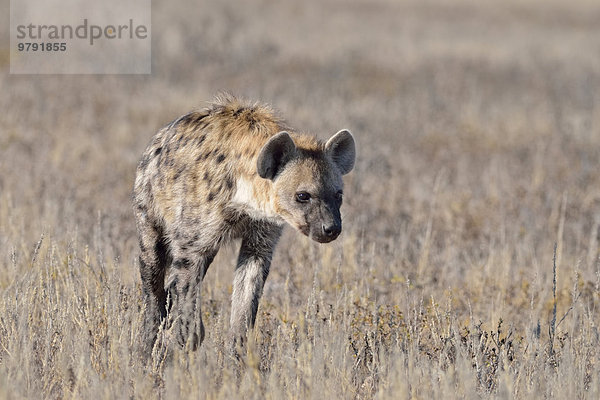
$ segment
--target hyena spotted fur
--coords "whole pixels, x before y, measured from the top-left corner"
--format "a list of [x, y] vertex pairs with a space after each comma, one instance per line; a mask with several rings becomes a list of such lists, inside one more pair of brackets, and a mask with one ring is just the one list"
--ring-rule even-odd
[[206, 109], [187, 113], [160, 130], [144, 153], [138, 166], [134, 189], [134, 210], [141, 252], [140, 269], [145, 305], [143, 351], [149, 355], [157, 336], [160, 324], [170, 314], [168, 325], [179, 344], [194, 349], [203, 341], [204, 333], [199, 304], [200, 285], [221, 244], [240, 237], [241, 244], [233, 286], [230, 331], [234, 341], [244, 339], [247, 330], [253, 327], [262, 290], [268, 274], [274, 249], [286, 222], [317, 242], [326, 243], [336, 239], [341, 231], [342, 177], [353, 169], [355, 157], [355, 142], [349, 130], [340, 130], [324, 144], [312, 136], [293, 132], [265, 105], [244, 102], [230, 96], [223, 96]]

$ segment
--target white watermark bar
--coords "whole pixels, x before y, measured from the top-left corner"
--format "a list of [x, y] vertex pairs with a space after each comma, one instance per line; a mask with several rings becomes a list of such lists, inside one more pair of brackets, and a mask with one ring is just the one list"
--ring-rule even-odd
[[10, 0], [10, 74], [151, 74], [151, 0]]

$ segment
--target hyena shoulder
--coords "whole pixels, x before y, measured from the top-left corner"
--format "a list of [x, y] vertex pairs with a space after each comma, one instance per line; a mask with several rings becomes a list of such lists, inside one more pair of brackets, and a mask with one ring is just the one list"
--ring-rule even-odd
[[177, 219], [177, 211], [186, 205], [199, 212], [204, 212], [206, 207], [215, 208], [224, 207], [233, 200], [233, 205], [247, 203], [261, 207], [265, 202], [257, 201], [251, 196], [263, 197], [269, 189], [269, 182], [256, 180], [256, 164], [259, 151], [268, 140], [282, 130], [288, 129], [284, 121], [267, 105], [239, 100], [230, 96], [222, 96], [203, 110], [193, 111], [178, 118], [159, 131], [145, 152], [139, 165], [136, 186], [136, 197], [141, 201], [150, 201], [166, 221], [173, 222]]

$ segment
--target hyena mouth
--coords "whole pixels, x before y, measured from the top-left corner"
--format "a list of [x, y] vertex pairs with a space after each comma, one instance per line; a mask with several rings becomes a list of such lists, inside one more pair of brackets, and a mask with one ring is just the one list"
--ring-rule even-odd
[[313, 240], [323, 244], [332, 242], [333, 241], [340, 235], [338, 234], [332, 236], [320, 235], [312, 235], [310, 236]]
[[299, 225], [295, 227], [303, 234], [311, 239], [319, 243], [325, 244], [334, 241], [338, 237], [341, 232], [342, 231], [328, 235], [321, 232], [317, 232], [311, 231], [310, 225]]

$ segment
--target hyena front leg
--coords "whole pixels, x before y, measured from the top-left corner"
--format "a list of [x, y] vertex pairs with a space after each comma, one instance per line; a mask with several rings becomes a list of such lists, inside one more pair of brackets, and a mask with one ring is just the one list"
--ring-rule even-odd
[[208, 269], [216, 254], [216, 251], [198, 257], [194, 255], [194, 258], [182, 257], [174, 258], [172, 265], [172, 270], [168, 281], [168, 290], [172, 301], [171, 312], [172, 330], [174, 338], [179, 345], [194, 350], [201, 344], [205, 336], [205, 332], [201, 316], [200, 293], [201, 283]]
[[253, 328], [255, 322], [259, 301], [269, 270], [274, 249], [280, 236], [282, 228], [275, 224], [263, 222], [253, 222], [246, 232], [243, 237], [234, 278], [232, 297], [232, 303], [230, 325], [230, 332], [233, 341], [232, 345], [235, 346], [236, 342], [243, 344], [248, 330]]

